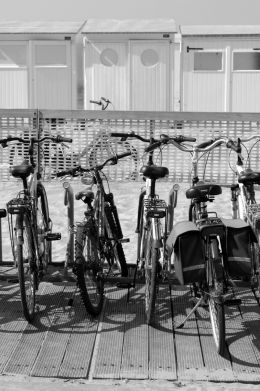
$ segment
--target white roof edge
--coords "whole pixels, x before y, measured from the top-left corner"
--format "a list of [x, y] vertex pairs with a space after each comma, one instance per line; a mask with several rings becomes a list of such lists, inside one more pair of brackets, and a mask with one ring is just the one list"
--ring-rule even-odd
[[180, 27], [180, 31], [183, 36], [187, 35], [256, 35], [260, 34], [260, 25], [184, 25]]
[[123, 20], [115, 19], [88, 19], [85, 25], [82, 30], [83, 33], [174, 33], [178, 31], [176, 24], [174, 19], [159, 19], [121, 19]]
[[49, 34], [53, 33], [60, 34], [76, 34], [85, 26], [86, 20], [74, 22], [68, 21], [36, 21], [30, 22], [32, 21], [0, 21], [0, 33], [3, 34]]

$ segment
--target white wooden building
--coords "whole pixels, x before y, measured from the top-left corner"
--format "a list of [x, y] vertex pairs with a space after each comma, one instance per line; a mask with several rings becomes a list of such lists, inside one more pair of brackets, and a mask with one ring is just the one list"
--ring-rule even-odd
[[147, 110], [166, 111], [179, 110], [179, 104], [175, 91], [176, 61], [179, 63], [179, 43], [174, 40], [177, 29], [174, 19], [138, 20], [91, 20], [87, 21], [82, 31], [84, 36], [85, 80], [84, 90], [85, 94], [85, 109], [94, 109], [93, 105], [88, 101], [92, 99], [99, 99], [102, 95], [112, 100], [115, 110]]
[[97, 100], [103, 96], [112, 100], [114, 110], [185, 111], [240, 112], [260, 112], [260, 26], [182, 26], [178, 28], [174, 20], [170, 18], [150, 20], [130, 20], [90, 19], [79, 22], [0, 22], [0, 108], [82, 109], [99, 109], [90, 103], [91, 99]]
[[258, 26], [181, 26], [180, 29], [182, 39], [181, 92], [181, 111], [255, 112], [260, 112], [260, 25]]
[[82, 39], [80, 32], [82, 27], [85, 22], [0, 22], [0, 108], [17, 108], [68, 109], [77, 108], [79, 99], [78, 82], [82, 73]]

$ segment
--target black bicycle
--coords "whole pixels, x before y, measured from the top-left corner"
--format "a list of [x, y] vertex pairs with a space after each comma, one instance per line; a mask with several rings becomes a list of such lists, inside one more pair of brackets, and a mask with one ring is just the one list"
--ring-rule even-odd
[[[75, 257], [73, 269], [77, 277], [77, 281], [83, 303], [88, 313], [95, 315], [99, 314], [102, 307], [104, 296], [104, 281], [109, 277], [114, 277], [118, 271], [120, 276], [125, 277], [129, 274], [122, 243], [129, 240], [123, 239], [123, 235], [113, 194], [110, 190], [106, 192], [103, 181], [104, 177], [101, 170], [108, 164], [116, 164], [120, 159], [130, 156], [131, 152], [127, 152], [120, 155], [114, 155], [101, 164], [91, 168], [86, 169], [80, 166], [69, 170], [57, 173], [57, 177], [69, 175], [73, 177], [78, 176], [82, 176], [82, 183], [89, 185], [86, 189], [79, 192], [75, 195], [76, 200], [82, 200], [87, 207], [85, 212], [83, 221], [76, 224], [75, 231]], [[91, 189], [96, 185], [96, 193]]]
[[18, 273], [22, 307], [24, 315], [29, 323], [33, 320], [35, 309], [35, 294], [38, 288], [39, 283], [47, 269], [48, 264], [51, 263], [51, 241], [61, 239], [60, 233], [52, 233], [52, 222], [49, 215], [49, 210], [47, 196], [45, 189], [41, 180], [37, 156], [34, 146], [47, 141], [54, 143], [72, 142], [72, 140], [61, 136], [53, 137], [47, 136], [40, 139], [32, 137], [28, 139], [7, 137], [6, 141], [7, 143], [14, 140], [28, 145], [28, 154], [29, 160], [24, 160], [22, 164], [11, 167], [11, 173], [13, 177], [21, 179], [23, 184], [23, 189], [18, 193], [17, 197], [9, 201], [7, 205], [11, 243], [13, 251], [14, 261], [18, 268]]

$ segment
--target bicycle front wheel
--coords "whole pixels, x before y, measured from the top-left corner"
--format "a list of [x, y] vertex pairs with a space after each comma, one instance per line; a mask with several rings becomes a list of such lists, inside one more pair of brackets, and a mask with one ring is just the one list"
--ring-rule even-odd
[[146, 314], [147, 324], [151, 325], [154, 321], [154, 317], [157, 287], [156, 285], [157, 277], [157, 270], [159, 254], [159, 249], [155, 247], [155, 244], [152, 235], [151, 226], [146, 232], [144, 231], [145, 236], [144, 241], [145, 239], [145, 308]]
[[47, 195], [44, 187], [40, 181], [37, 185], [37, 225], [38, 243], [38, 247], [40, 259], [40, 268], [46, 272], [48, 264], [51, 263], [52, 254], [52, 250], [51, 241], [46, 240], [46, 234], [51, 231], [51, 226], [50, 221], [48, 204]]
[[105, 257], [107, 254], [107, 260], [109, 264], [115, 262], [120, 272], [122, 277], [127, 277], [128, 273], [128, 269], [123, 248], [122, 243], [118, 241], [117, 236], [118, 238], [118, 232], [122, 230], [118, 228], [118, 223], [117, 223], [110, 207], [110, 206], [106, 205], [105, 207], [106, 225], [105, 230], [106, 228], [106, 246]]
[[37, 283], [36, 264], [36, 255], [34, 243], [32, 230], [29, 218], [26, 214], [22, 215], [22, 214], [17, 216], [16, 229], [16, 247], [17, 255], [18, 273], [22, 308], [24, 316], [28, 322], [32, 322], [34, 316], [35, 308], [35, 295]]
[[83, 303], [88, 313], [95, 316], [101, 312], [104, 298], [104, 285], [102, 279], [99, 278], [99, 274], [102, 270], [102, 263], [98, 246], [97, 237], [95, 234], [95, 227], [87, 227], [86, 224], [79, 225], [77, 227], [75, 243], [75, 266], [78, 285]]

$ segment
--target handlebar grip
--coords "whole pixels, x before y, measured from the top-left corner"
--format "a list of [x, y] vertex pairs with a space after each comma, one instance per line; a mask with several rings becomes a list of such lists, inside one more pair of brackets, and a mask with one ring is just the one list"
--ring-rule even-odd
[[70, 138], [64, 137], [59, 135], [56, 137], [56, 141], [59, 143], [63, 142], [72, 143], [73, 140]]
[[114, 133], [116, 132], [111, 132], [110, 135], [112, 137], [118, 137], [125, 138], [131, 136], [127, 133], [119, 133], [121, 132], [117, 133], [118, 132]]
[[126, 152], [121, 154], [117, 154], [116, 156], [117, 160], [121, 159], [128, 156], [131, 156], [132, 153], [129, 151], [130, 152]]
[[59, 177], [65, 176], [68, 175], [72, 175], [75, 173], [71, 170], [67, 170], [65, 171], [61, 171], [56, 173], [56, 176]]
[[196, 138], [192, 137], [181, 136], [183, 137], [183, 140], [180, 142], [196, 142]]
[[212, 139], [204, 142], [201, 142], [203, 143], [197, 145], [198, 148], [207, 148], [205, 147], [212, 145], [215, 140]]
[[102, 102], [101, 101], [91, 100], [89, 102], [94, 104], [101, 105], [102, 105]]

